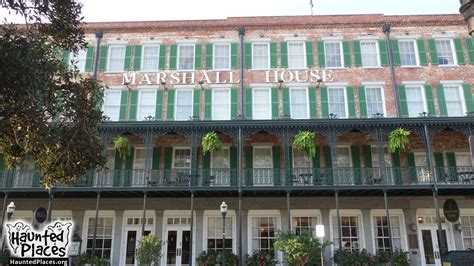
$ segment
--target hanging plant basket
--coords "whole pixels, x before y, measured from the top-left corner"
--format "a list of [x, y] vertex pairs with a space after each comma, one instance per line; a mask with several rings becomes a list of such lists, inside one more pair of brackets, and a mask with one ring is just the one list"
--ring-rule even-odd
[[315, 134], [314, 132], [306, 131], [299, 131], [295, 136], [294, 138], [293, 145], [296, 149], [302, 150], [310, 157], [315, 157], [316, 155], [316, 148], [314, 140], [315, 138]]
[[407, 130], [403, 128], [397, 128], [397, 129], [390, 131], [388, 137], [388, 149], [390, 153], [394, 153], [398, 150], [405, 150], [406, 147], [409, 143], [409, 137], [411, 133]]
[[201, 143], [204, 155], [208, 152], [215, 150], [220, 151], [223, 145], [223, 144], [219, 138], [218, 137], [217, 133], [213, 132], [209, 132], [203, 137]]
[[119, 154], [120, 157], [123, 162], [127, 156], [131, 155], [132, 149], [132, 143], [128, 138], [123, 136], [119, 136], [119, 137], [114, 138], [114, 145], [115, 149]]

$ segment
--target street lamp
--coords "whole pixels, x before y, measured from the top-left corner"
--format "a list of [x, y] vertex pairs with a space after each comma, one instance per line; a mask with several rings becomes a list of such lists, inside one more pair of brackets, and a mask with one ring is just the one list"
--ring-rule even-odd
[[316, 225], [316, 237], [321, 238], [321, 266], [323, 266], [323, 244], [325, 233], [324, 229], [324, 225], [319, 224], [321, 225]]
[[474, 11], [473, 0], [460, 0], [460, 2], [461, 6], [459, 10], [460, 12], [464, 17], [464, 19], [468, 26], [468, 32], [471, 36], [474, 31]]
[[[16, 207], [13, 201], [9, 203], [6, 209], [7, 218], [7, 222], [11, 218], [16, 208]], [[1, 236], [2, 242], [1, 251], [3, 254], [5, 247], [5, 241], [4, 236], [5, 238], [5, 233], [2, 233], [2, 238]]]
[[222, 261], [221, 265], [224, 266], [225, 264], [225, 219], [227, 212], [227, 204], [223, 201], [221, 205], [220, 206], [220, 211], [222, 215], [223, 226], [222, 231], [223, 229], [222, 240], [222, 253], [221, 255]]

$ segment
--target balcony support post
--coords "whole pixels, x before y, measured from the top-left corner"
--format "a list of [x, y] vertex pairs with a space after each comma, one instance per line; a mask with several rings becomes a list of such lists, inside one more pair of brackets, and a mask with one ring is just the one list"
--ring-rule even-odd
[[144, 141], [146, 152], [145, 150], [144, 175], [144, 183], [145, 181], [144, 187], [148, 187], [149, 185], [152, 161], [153, 151], [155, 141], [155, 137], [152, 133], [148, 131], [145, 136]]
[[190, 186], [194, 186], [198, 183], [196, 179], [198, 175], [198, 146], [199, 146], [198, 142], [200, 138], [200, 137], [197, 132], [193, 131], [188, 139], [191, 147], [191, 175]]
[[[239, 126], [238, 131], [238, 141], [237, 139], [238, 148], [237, 146], [238, 152], [237, 161], [238, 168], [238, 172], [237, 176], [238, 180], [238, 191], [239, 195], [238, 204], [238, 246], [239, 266], [243, 266], [242, 240], [242, 180], [244, 175], [243, 174], [242, 162], [243, 150], [243, 143], [242, 128], [243, 127]], [[243, 118], [243, 113], [242, 116]]]
[[387, 190], [388, 189], [384, 189], [383, 194], [384, 192], [384, 201], [387, 219], [387, 226], [389, 239], [390, 247], [390, 251], [389, 249], [390, 255], [391, 265], [395, 265], [393, 259], [393, 241], [391, 225], [390, 214], [388, 203]]
[[[107, 132], [101, 132], [100, 135], [100, 141], [103, 149], [101, 153], [102, 157], [106, 157], [107, 145], [109, 140], [110, 134]], [[96, 178], [96, 180], [92, 181], [95, 183], [91, 185], [94, 186], [100, 187], [98, 186], [104, 183], [99, 179], [99, 178], [104, 175], [101, 174], [99, 175], [96, 170], [95, 172], [96, 174], [94, 175]]]
[[388, 179], [387, 170], [385, 164], [385, 148], [384, 150], [385, 140], [384, 141], [385, 132], [380, 127], [376, 132], [377, 153], [378, 157], [379, 164], [380, 176], [382, 179], [383, 184], [387, 184], [389, 180]]
[[146, 216], [147, 201], [147, 197], [148, 191], [144, 191], [143, 200], [143, 215], [142, 224], [141, 233], [141, 237], [143, 237], [145, 232]]
[[288, 230], [291, 230], [291, 209], [290, 196], [290, 192], [288, 189], [287, 194], [287, 201], [288, 217]]
[[189, 262], [189, 266], [192, 266], [193, 264], [193, 233], [194, 215], [194, 191], [191, 191], [191, 202], [190, 221], [190, 233], [189, 248], [190, 258]]
[[92, 260], [91, 265], [94, 266], [95, 258], [96, 243], [97, 235], [97, 231], [99, 214], [99, 210], [100, 196], [101, 196], [100, 192], [97, 192], [96, 205], [96, 210], [95, 217], [93, 234], [92, 249]]
[[339, 230], [338, 234], [338, 238], [339, 250], [342, 250], [342, 236], [341, 219], [340, 215], [339, 200], [339, 195], [338, 190], [335, 191], [336, 207], [337, 225]]

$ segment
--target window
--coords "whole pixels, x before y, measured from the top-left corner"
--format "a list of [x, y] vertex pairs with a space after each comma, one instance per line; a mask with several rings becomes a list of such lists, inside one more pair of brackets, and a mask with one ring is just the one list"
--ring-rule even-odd
[[471, 162], [471, 157], [469, 152], [457, 152], [455, 153], [455, 157], [456, 165], [459, 167], [470, 167], [472, 163]]
[[[381, 251], [390, 251], [390, 243], [388, 231], [387, 216], [373, 216], [374, 236], [376, 253], [379, 253]], [[391, 216], [391, 227], [392, 241], [394, 246], [394, 250], [398, 250], [402, 249], [402, 242], [400, 216]]]
[[230, 69], [230, 44], [214, 44], [214, 69], [217, 70], [223, 70]]
[[109, 57], [108, 72], [122, 72], [124, 71], [125, 51], [125, 47], [124, 45], [120, 45], [118, 46], [109, 46]]
[[[223, 225], [222, 216], [217, 216], [215, 217], [208, 217], [207, 224], [207, 249], [210, 250], [222, 251], [222, 231]], [[232, 252], [233, 246], [233, 238], [232, 217], [225, 217], [225, 249]]]
[[306, 66], [305, 43], [301, 42], [289, 42], [288, 45], [288, 67], [291, 69], [304, 69]]
[[273, 244], [276, 240], [276, 233], [278, 229], [277, 226], [277, 217], [271, 216], [263, 216], [259, 217], [251, 217], [252, 231], [252, 252], [258, 250], [264, 250], [274, 252]]
[[[99, 219], [98, 217], [96, 239], [95, 256], [105, 259], [110, 259], [111, 255], [112, 240], [113, 218], [109, 217], [108, 218], [100, 217]], [[87, 234], [87, 246], [86, 251], [88, 254], [92, 254], [92, 248], [93, 244], [94, 232], [95, 218], [89, 218]]]
[[343, 87], [332, 87], [328, 89], [329, 110], [329, 114], [330, 113], [336, 114], [338, 118], [347, 118], [347, 112], [346, 99], [345, 88]]
[[380, 114], [384, 114], [384, 103], [383, 88], [381, 87], [376, 86], [372, 87], [365, 87], [366, 98], [367, 112], [368, 115], [371, 116], [378, 113]]
[[454, 50], [453, 43], [451, 39], [439, 39], [435, 40], [438, 59], [439, 66], [440, 65], [453, 65], [457, 64], [456, 59], [454, 55]]
[[146, 149], [144, 148], [135, 148], [134, 155], [134, 160], [132, 172], [133, 173], [129, 173], [129, 175], [133, 176], [132, 183], [132, 185], [142, 185], [146, 184], [145, 167], [145, 163]]
[[230, 89], [226, 88], [221, 88], [219, 89], [214, 89], [212, 92], [212, 98], [213, 96], [212, 103], [212, 119], [215, 120], [230, 120]]
[[309, 117], [308, 105], [307, 88], [303, 87], [293, 87], [291, 88], [290, 89], [290, 98], [291, 108], [290, 106], [291, 114], [291, 118], [296, 119], [308, 119]]
[[379, 64], [378, 45], [376, 40], [367, 40], [365, 41], [360, 41], [361, 51], [362, 66], [365, 67], [379, 67]]
[[104, 116], [105, 116], [109, 117], [111, 121], [118, 121], [119, 119], [120, 110], [121, 90], [105, 90], [104, 95], [104, 101], [103, 112]]
[[155, 71], [159, 70], [159, 52], [160, 46], [158, 45], [145, 45], [143, 46], [142, 67], [142, 71]]
[[195, 48], [194, 44], [179, 44], [178, 47], [178, 70], [194, 70], [194, 58]]
[[253, 118], [256, 119], [271, 119], [271, 102], [270, 97], [271, 97], [269, 88], [254, 88], [253, 93]]
[[421, 86], [406, 86], [405, 90], [406, 92], [407, 105], [408, 109], [408, 113], [409, 117], [418, 117], [421, 113], [426, 112], [426, 110], [424, 92]]
[[325, 47], [325, 55], [326, 67], [331, 68], [338, 68], [343, 67], [342, 45], [342, 42], [337, 41], [339, 42], [326, 42], [324, 43]]
[[267, 43], [253, 43], [253, 47], [252, 56], [253, 54], [252, 62], [253, 66], [251, 67], [254, 69], [268, 69], [269, 67], [270, 62], [269, 57], [269, 44]]
[[173, 169], [176, 169], [189, 170], [191, 166], [191, 152], [189, 148], [175, 148], [174, 151]]
[[211, 171], [211, 175], [214, 176], [213, 185], [230, 185], [230, 150], [228, 147], [224, 147], [220, 150], [215, 150], [211, 152], [211, 164], [212, 162]]
[[415, 40], [400, 40], [398, 41], [399, 45], [399, 49], [400, 59], [401, 66], [418, 66], [417, 54]]
[[254, 185], [273, 185], [273, 168], [272, 151], [272, 147], [254, 147], [254, 157], [253, 181]]
[[151, 117], [155, 117], [156, 95], [156, 91], [154, 90], [139, 90], [139, 103], [137, 120], [145, 120], [145, 118], [151, 116]]
[[339, 169], [339, 167], [344, 168], [348, 168], [352, 167], [350, 151], [350, 148], [348, 147], [337, 147], [336, 150], [336, 164]]
[[76, 62], [76, 66], [80, 73], [81, 72], [85, 72], [85, 69], [87, 57], [87, 50], [79, 50], [77, 54], [71, 53], [70, 55], [71, 57], [69, 62], [71, 66], [72, 66], [71, 60], [72, 61]]
[[315, 235], [315, 227], [317, 224], [318, 219], [314, 216], [299, 216], [295, 217], [292, 217], [292, 229], [296, 234], [300, 234], [301, 232], [306, 231], [310, 232], [314, 237]]
[[312, 166], [312, 158], [307, 155], [303, 150], [299, 149], [293, 148], [293, 167], [296, 168], [311, 168]]
[[462, 216], [460, 217], [462, 228], [462, 237], [465, 251], [466, 250], [470, 250], [474, 249], [474, 216]]
[[[372, 166], [375, 167], [381, 167], [378, 152], [379, 151], [378, 147], [374, 146], [371, 147], [372, 162]], [[384, 159], [385, 167], [391, 167], [392, 165], [391, 156], [387, 151], [385, 147], [384, 149]]]
[[360, 248], [359, 229], [359, 216], [340, 216], [341, 231], [339, 229], [337, 220], [337, 216], [333, 216], [332, 221], [334, 249], [339, 249], [339, 234], [342, 230], [342, 249], [345, 250], [358, 251], [361, 247]]
[[189, 119], [193, 114], [193, 91], [191, 90], [181, 89], [177, 89], [176, 92], [176, 98], [175, 119], [178, 120], [189, 120]]
[[448, 116], [464, 116], [465, 112], [463, 101], [462, 87], [458, 85], [446, 85], [446, 83], [443, 87], [445, 97]]

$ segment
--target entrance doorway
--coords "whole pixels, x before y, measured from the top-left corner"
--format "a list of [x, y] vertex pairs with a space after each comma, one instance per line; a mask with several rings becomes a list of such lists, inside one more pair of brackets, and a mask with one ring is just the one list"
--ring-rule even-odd
[[166, 259], [166, 265], [171, 266], [184, 266], [189, 265], [190, 259], [190, 231], [189, 227], [168, 227], [166, 231], [166, 253], [165, 251]]
[[[125, 223], [122, 240], [123, 245], [121, 252], [121, 265], [132, 266], [138, 265], [136, 258], [136, 252], [139, 246], [138, 242], [142, 237], [154, 233], [154, 218], [149, 217], [144, 220], [137, 215], [132, 216], [124, 216], [124, 223]], [[145, 222], [145, 229], [142, 236], [142, 223]]]
[[[427, 266], [442, 266], [441, 258], [441, 254], [440, 250], [441, 244], [439, 240], [439, 232], [438, 228], [436, 224], [430, 225], [419, 225], [418, 233], [420, 250], [422, 265]], [[442, 227], [443, 241], [445, 246], [450, 250], [449, 242], [447, 238], [447, 228], [444, 224]]]

